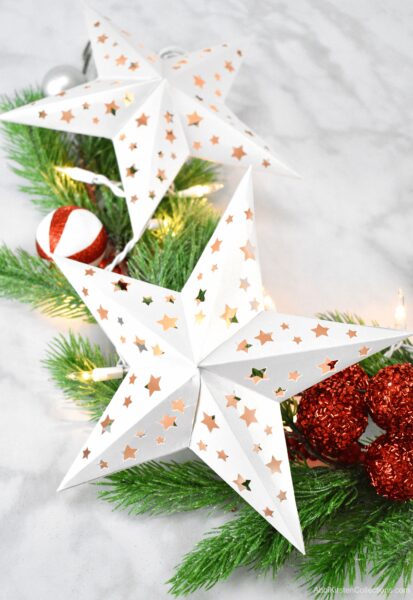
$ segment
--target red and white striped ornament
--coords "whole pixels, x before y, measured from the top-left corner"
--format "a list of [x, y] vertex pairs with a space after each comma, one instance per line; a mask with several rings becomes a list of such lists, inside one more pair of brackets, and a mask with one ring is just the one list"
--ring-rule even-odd
[[65, 206], [52, 211], [42, 220], [37, 229], [36, 236], [36, 247], [39, 255], [45, 259], [53, 261], [53, 257], [65, 257], [89, 264], [98, 264], [103, 257], [106, 249], [108, 236], [101, 222], [92, 212], [77, 206]]

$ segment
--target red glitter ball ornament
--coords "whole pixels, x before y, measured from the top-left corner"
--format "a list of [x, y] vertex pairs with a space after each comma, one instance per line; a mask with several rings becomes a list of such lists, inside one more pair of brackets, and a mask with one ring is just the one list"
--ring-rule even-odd
[[353, 445], [364, 431], [368, 423], [367, 409], [364, 398], [368, 386], [369, 380], [366, 374], [358, 365], [354, 365], [310, 388], [304, 392], [299, 404], [297, 414], [297, 425], [311, 445], [323, 456], [336, 458], [339, 460], [343, 453]]
[[371, 379], [366, 399], [369, 411], [375, 423], [385, 430], [398, 429], [405, 427], [413, 429], [413, 364], [407, 363], [388, 366], [382, 369]]
[[413, 438], [403, 436], [384, 434], [379, 437], [368, 447], [365, 458], [365, 462], [366, 470], [372, 485], [378, 494], [392, 500], [405, 501], [413, 498]]

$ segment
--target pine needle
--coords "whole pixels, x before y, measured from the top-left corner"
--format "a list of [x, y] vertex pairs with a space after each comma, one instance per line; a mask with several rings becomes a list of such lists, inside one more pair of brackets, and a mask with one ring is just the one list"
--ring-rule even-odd
[[1, 246], [0, 251], [0, 297], [6, 297], [15, 299], [39, 309], [50, 316], [59, 316], [69, 318], [77, 318], [81, 317], [93, 322], [93, 319], [83, 302], [67, 280], [57, 268], [50, 262], [31, 255], [25, 251], [19, 249], [15, 254], [6, 246]]
[[207, 243], [212, 235], [218, 221], [218, 214], [206, 199], [198, 199], [170, 197], [160, 205], [156, 215], [160, 223], [160, 229], [146, 232], [132, 251], [128, 263], [129, 271], [132, 276], [169, 289], [180, 291], [194, 268]]
[[[290, 555], [296, 552], [292, 545], [249, 505], [244, 504], [237, 517], [229, 521], [199, 542], [195, 548], [185, 557], [170, 581], [172, 594], [176, 596], [187, 595], [202, 588], [209, 589], [218, 582], [228, 578], [235, 569], [242, 566], [252, 567], [259, 571], [271, 571], [274, 576]], [[358, 479], [357, 473], [344, 470], [318, 469], [311, 470], [304, 465], [291, 465], [297, 503], [299, 510], [301, 526], [306, 537], [318, 530], [327, 520], [331, 519], [344, 506], [352, 503], [356, 495], [355, 491]]]
[[121, 382], [120, 380], [113, 380], [98, 382], [90, 381], [84, 382], [71, 379], [70, 374], [116, 365], [118, 358], [113, 352], [110, 356], [105, 356], [98, 345], [92, 345], [88, 339], [70, 332], [67, 338], [61, 335], [54, 339], [50, 345], [45, 359], [43, 363], [48, 369], [53, 380], [66, 396], [72, 400], [90, 415], [91, 420], [97, 421], [111, 400]]
[[126, 510], [131, 514], [169, 514], [194, 510], [204, 508], [218, 508], [231, 510], [240, 503], [239, 498], [231, 488], [203, 463], [195, 460], [183, 463], [148, 462], [130, 469], [113, 474], [95, 484], [100, 487], [99, 496], [103, 499], [113, 504], [116, 508]]

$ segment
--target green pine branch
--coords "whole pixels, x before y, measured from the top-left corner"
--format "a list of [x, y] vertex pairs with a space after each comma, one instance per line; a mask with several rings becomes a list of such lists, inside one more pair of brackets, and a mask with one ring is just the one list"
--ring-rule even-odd
[[156, 514], [169, 514], [205, 508], [232, 510], [240, 503], [238, 495], [221, 479], [203, 463], [195, 460], [183, 463], [177, 463], [149, 462], [111, 475], [95, 484], [100, 487], [99, 496], [110, 503], [114, 504], [115, 508], [125, 510], [134, 515], [145, 513]]
[[394, 504], [391, 509], [380, 521], [370, 528], [370, 534], [367, 541], [369, 556], [371, 561], [370, 574], [376, 578], [375, 584], [382, 589], [387, 597], [400, 581], [406, 590], [411, 582], [413, 567], [413, 501], [406, 504]]
[[387, 596], [401, 577], [406, 588], [412, 576], [413, 556], [413, 526], [412, 522], [413, 502], [399, 503], [389, 501], [377, 495], [364, 477], [360, 481], [357, 499], [333, 520], [329, 521], [326, 529], [321, 532], [309, 547], [306, 558], [301, 563], [301, 577], [315, 598], [325, 600], [332, 600], [336, 595], [337, 590], [355, 583], [357, 576], [363, 577], [368, 573], [376, 577], [376, 587], [382, 587]]
[[[170, 581], [172, 594], [176, 596], [187, 595], [201, 588], [209, 589], [217, 583], [229, 577], [236, 568], [243, 566], [251, 567], [259, 571], [270, 572], [274, 576], [294, 550], [293, 546], [250, 506], [244, 504], [237, 517], [229, 521], [198, 543], [194, 549], [185, 557]], [[328, 521], [334, 518], [340, 509], [351, 504], [357, 496], [358, 472], [348, 470], [310, 469], [303, 465], [291, 464], [291, 469], [301, 524], [305, 539], [312, 535]]]
[[[34, 203], [45, 212], [64, 205], [77, 205], [93, 211], [93, 204], [88, 195], [84, 185], [73, 181], [69, 182], [56, 170], [55, 166], [74, 166], [72, 137], [65, 133], [37, 127], [6, 122], [2, 122], [2, 128], [5, 135], [5, 148], [7, 156], [14, 164], [13, 171], [27, 182], [20, 186], [20, 190], [29, 195]], [[29, 89], [17, 95], [12, 99], [5, 99], [0, 107], [1, 112], [10, 110], [32, 102], [41, 98], [41, 93], [35, 90]]]
[[132, 277], [175, 290], [181, 290], [195, 266], [206, 245], [213, 233], [219, 218], [218, 214], [206, 199], [178, 198], [172, 195], [161, 204], [156, 214], [160, 224], [160, 228], [152, 231], [146, 231], [131, 253], [128, 263], [129, 272]]
[[86, 318], [93, 323], [93, 319], [83, 302], [67, 280], [57, 268], [50, 262], [31, 255], [25, 251], [19, 249], [15, 254], [6, 246], [0, 246], [0, 297], [12, 298], [40, 309], [50, 316], [60, 316], [68, 318]]
[[218, 168], [215, 164], [196, 158], [192, 158], [185, 163], [175, 178], [173, 185], [173, 189], [176, 191], [184, 190], [197, 185], [203, 185], [212, 183], [216, 181], [218, 172]]
[[72, 374], [104, 367], [116, 365], [118, 358], [114, 352], [106, 357], [98, 345], [92, 345], [88, 339], [70, 332], [67, 338], [61, 335], [54, 339], [50, 345], [45, 359], [43, 363], [49, 371], [53, 380], [66, 396], [72, 400], [84, 410], [89, 413], [91, 419], [97, 421], [111, 400], [121, 382], [120, 380], [112, 380], [99, 382], [78, 380], [70, 378]]

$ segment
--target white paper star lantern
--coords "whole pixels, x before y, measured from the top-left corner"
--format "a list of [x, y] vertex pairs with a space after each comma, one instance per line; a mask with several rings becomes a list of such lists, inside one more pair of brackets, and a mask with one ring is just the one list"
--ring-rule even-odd
[[108, 19], [87, 8], [87, 22], [98, 74], [97, 80], [11, 111], [0, 116], [4, 120], [71, 132], [109, 138], [113, 141], [130, 214], [135, 240], [141, 235], [149, 219], [185, 161], [190, 155], [211, 161], [244, 166], [251, 165], [284, 175], [296, 175], [293, 171], [277, 159], [265, 144], [225, 106], [224, 101], [241, 63], [242, 51], [237, 47], [225, 44], [176, 57], [162, 58], [132, 44], [127, 33], [118, 30]]
[[263, 310], [261, 278], [255, 239], [251, 171], [244, 177], [213, 235], [181, 293], [63, 259], [56, 262], [131, 368], [61, 485], [61, 490], [189, 447], [299, 550], [304, 550], [287, 455], [279, 402], [405, 337], [402, 332], [285, 315]]

